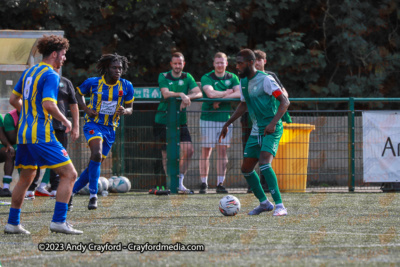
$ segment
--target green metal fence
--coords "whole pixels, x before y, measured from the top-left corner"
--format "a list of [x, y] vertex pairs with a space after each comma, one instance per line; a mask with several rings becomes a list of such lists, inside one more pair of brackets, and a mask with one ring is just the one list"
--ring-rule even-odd
[[[291, 166], [275, 170], [279, 181], [283, 177], [306, 177], [306, 192], [335, 191], [343, 192], [362, 191], [372, 191], [379, 192], [381, 184], [372, 184], [363, 182], [362, 141], [362, 109], [356, 109], [358, 104], [363, 107], [362, 103], [370, 103], [399, 102], [400, 99], [373, 98], [291, 98], [291, 106], [295, 110], [289, 110], [292, 117], [293, 123], [312, 125], [316, 128], [310, 132], [308, 141], [296, 140], [297, 144], [309, 142], [308, 155], [302, 162], [306, 162], [307, 168], [300, 173], [293, 172], [293, 160], [299, 159], [293, 151], [288, 150], [282, 164], [289, 162]], [[179, 100], [173, 99], [169, 100], [167, 133], [168, 137], [167, 148], [169, 176], [164, 173], [161, 154], [161, 144], [154, 141], [154, 119], [157, 106], [160, 101], [159, 97], [154, 98], [154, 91], [152, 97], [135, 99], [133, 115], [123, 118], [117, 132], [117, 139], [112, 151], [107, 160], [102, 167], [102, 176], [121, 175], [127, 176], [132, 181], [132, 190], [147, 190], [152, 187], [164, 185], [170, 188], [174, 192], [177, 186], [179, 167], [179, 129], [176, 118], [179, 113]], [[230, 101], [233, 106], [238, 105], [238, 100], [208, 99], [198, 99], [187, 109], [188, 125], [194, 149], [194, 154], [184, 180], [185, 186], [198, 192], [200, 185], [199, 162], [201, 158], [201, 140], [199, 123], [202, 101]], [[233, 136], [231, 144], [228, 150], [228, 160], [226, 179], [224, 185], [231, 192], [247, 190], [247, 184], [240, 171], [243, 149], [241, 123], [238, 119], [233, 125]], [[79, 143], [70, 144], [72, 148], [71, 157], [79, 173], [83, 170], [87, 163], [89, 156], [87, 145]], [[217, 179], [216, 163], [217, 156], [213, 150], [210, 160], [210, 169], [208, 177], [210, 193], [216, 188]], [[326, 109], [326, 105], [332, 105], [336, 108]], [[280, 150], [284, 149], [284, 144], [280, 144]]]

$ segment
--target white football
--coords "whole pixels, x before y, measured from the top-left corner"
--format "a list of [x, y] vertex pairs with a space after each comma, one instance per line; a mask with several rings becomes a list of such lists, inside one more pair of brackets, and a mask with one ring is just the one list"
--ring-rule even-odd
[[96, 193], [101, 194], [103, 190], [103, 185], [100, 179], [98, 179], [98, 192]]
[[109, 180], [116, 179], [119, 177], [117, 176], [111, 176], [109, 179]]
[[[78, 193], [82, 195], [89, 195], [90, 193], [89, 186], [89, 182], [85, 187], [81, 189]], [[103, 190], [103, 187], [101, 182], [99, 178], [98, 183], [98, 194], [101, 194]]]
[[103, 191], [107, 191], [109, 186], [109, 182], [107, 178], [103, 177], [100, 177], [99, 180], [101, 182]]
[[88, 195], [90, 194], [89, 189], [89, 184], [86, 185], [86, 186], [81, 189], [78, 193], [82, 195]]
[[222, 198], [219, 203], [219, 209], [222, 214], [226, 216], [232, 216], [236, 215], [239, 211], [241, 206], [240, 201], [236, 197], [231, 195], [227, 195]]
[[131, 188], [131, 184], [128, 178], [127, 178], [123, 176], [119, 176], [118, 178], [112, 179], [110, 184], [109, 185], [109, 191], [113, 193], [124, 193], [128, 192]]

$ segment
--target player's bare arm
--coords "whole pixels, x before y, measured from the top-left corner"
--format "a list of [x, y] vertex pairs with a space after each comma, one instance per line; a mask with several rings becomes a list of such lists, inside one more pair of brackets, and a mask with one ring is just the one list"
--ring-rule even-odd
[[165, 100], [166, 99], [172, 97], [181, 98], [182, 100], [181, 104], [180, 109], [181, 110], [185, 108], [191, 104], [191, 101], [189, 97], [185, 94], [181, 92], [175, 93], [177, 92], [170, 91], [168, 88], [164, 87], [162, 88], [160, 88], [160, 90]]
[[22, 108], [22, 101], [21, 96], [15, 95], [17, 94], [12, 93], [10, 97], [9, 102], [13, 107], [17, 109], [18, 113], [20, 113]]
[[235, 111], [231, 117], [224, 125], [221, 131], [221, 133], [219, 137], [219, 143], [221, 143], [221, 140], [225, 138], [225, 137], [228, 132], [228, 128], [230, 124], [231, 124], [243, 115], [247, 110], [247, 106], [246, 102], [240, 102], [240, 103]]
[[125, 107], [121, 106], [117, 109], [116, 114], [121, 115], [131, 115], [133, 111], [133, 101], [132, 103], [126, 104], [125, 103]]
[[[236, 87], [235, 85], [232, 89], [228, 89], [224, 92], [226, 92], [225, 96], [221, 97], [222, 98], [240, 98], [240, 88], [238, 84]], [[213, 108], [216, 109], [220, 108], [219, 107], [220, 102], [214, 102], [213, 104]], [[204, 87], [203, 88], [204, 90]]]
[[200, 89], [198, 86], [193, 88], [189, 91], [188, 97], [192, 100], [193, 99], [201, 98], [202, 96], [202, 94]]
[[69, 106], [71, 113], [73, 123], [72, 121], [71, 139], [73, 143], [75, 141], [79, 138], [79, 109], [77, 104], [70, 104]]
[[98, 115], [98, 112], [97, 114], [96, 110], [91, 109], [86, 106], [85, 97], [78, 92], [76, 95], [76, 98], [80, 109], [84, 111], [89, 117], [94, 117]]
[[240, 87], [241, 86], [237, 85], [232, 88], [232, 89], [228, 89], [227, 91], [229, 90], [229, 93], [225, 96], [222, 98], [240, 98]]
[[268, 124], [264, 130], [264, 135], [270, 134], [275, 132], [276, 126], [276, 125], [278, 122], [282, 117], [287, 110], [290, 104], [289, 100], [288, 99], [285, 94], [281, 93], [283, 94], [280, 95], [276, 98], [280, 103], [278, 110], [276, 114], [269, 124]]
[[[223, 98], [233, 93], [233, 89], [228, 89], [225, 91], [220, 91], [214, 90], [214, 88], [210, 85], [205, 85], [204, 87], [203, 85], [203, 90], [209, 98]], [[239, 96], [240, 98], [240, 95]]]
[[283, 86], [281, 89], [284, 95], [288, 98], [289, 98], [289, 96], [287, 91]]
[[[190, 100], [200, 98], [202, 97], [202, 94], [200, 89], [197, 85], [196, 87], [192, 88], [189, 92], [187, 96], [189, 99]], [[182, 101], [181, 108], [184, 108], [188, 106], [191, 104], [191, 100], [189, 104], [189, 105], [186, 105], [186, 102], [184, 107], [183, 104], [185, 103], [183, 102]]]

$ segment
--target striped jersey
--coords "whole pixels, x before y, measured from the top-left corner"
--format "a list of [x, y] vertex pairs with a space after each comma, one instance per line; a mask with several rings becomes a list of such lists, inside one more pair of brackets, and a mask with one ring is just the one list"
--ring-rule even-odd
[[58, 74], [53, 69], [51, 65], [42, 62], [24, 71], [13, 91], [14, 94], [22, 98], [22, 108], [18, 125], [18, 129], [17, 144], [32, 144], [57, 141], [54, 132], [52, 124], [52, 116], [44, 109], [42, 105], [44, 101], [52, 101], [57, 103], [58, 86], [60, 78]]
[[[265, 127], [269, 124], [276, 114], [278, 109], [277, 101], [274, 96], [274, 92], [280, 90], [280, 87], [272, 76], [261, 71], [257, 71], [256, 75], [250, 79], [246, 78], [240, 80], [241, 100], [242, 102], [246, 102], [249, 114], [253, 124], [251, 135], [256, 135], [263, 134]], [[276, 129], [282, 128], [282, 120], [278, 121]]]
[[86, 80], [77, 88], [78, 92], [83, 96], [90, 95], [90, 102], [87, 107], [96, 111], [98, 115], [94, 117], [89, 117], [86, 113], [85, 118], [86, 123], [91, 121], [106, 126], [118, 127], [120, 122], [120, 116], [115, 113], [118, 108], [134, 101], [134, 89], [130, 81], [120, 78], [116, 84], [110, 85], [106, 83], [104, 76], [101, 77], [93, 77]]

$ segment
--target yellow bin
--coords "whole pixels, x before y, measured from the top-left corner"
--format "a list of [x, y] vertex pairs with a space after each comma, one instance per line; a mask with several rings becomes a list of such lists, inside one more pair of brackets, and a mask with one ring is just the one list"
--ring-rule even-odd
[[304, 192], [306, 191], [309, 148], [310, 131], [315, 130], [315, 125], [293, 123], [289, 124], [283, 123], [284, 130], [279, 145], [278, 151], [275, 158], [272, 163], [272, 166], [278, 178], [278, 184], [281, 192]]

